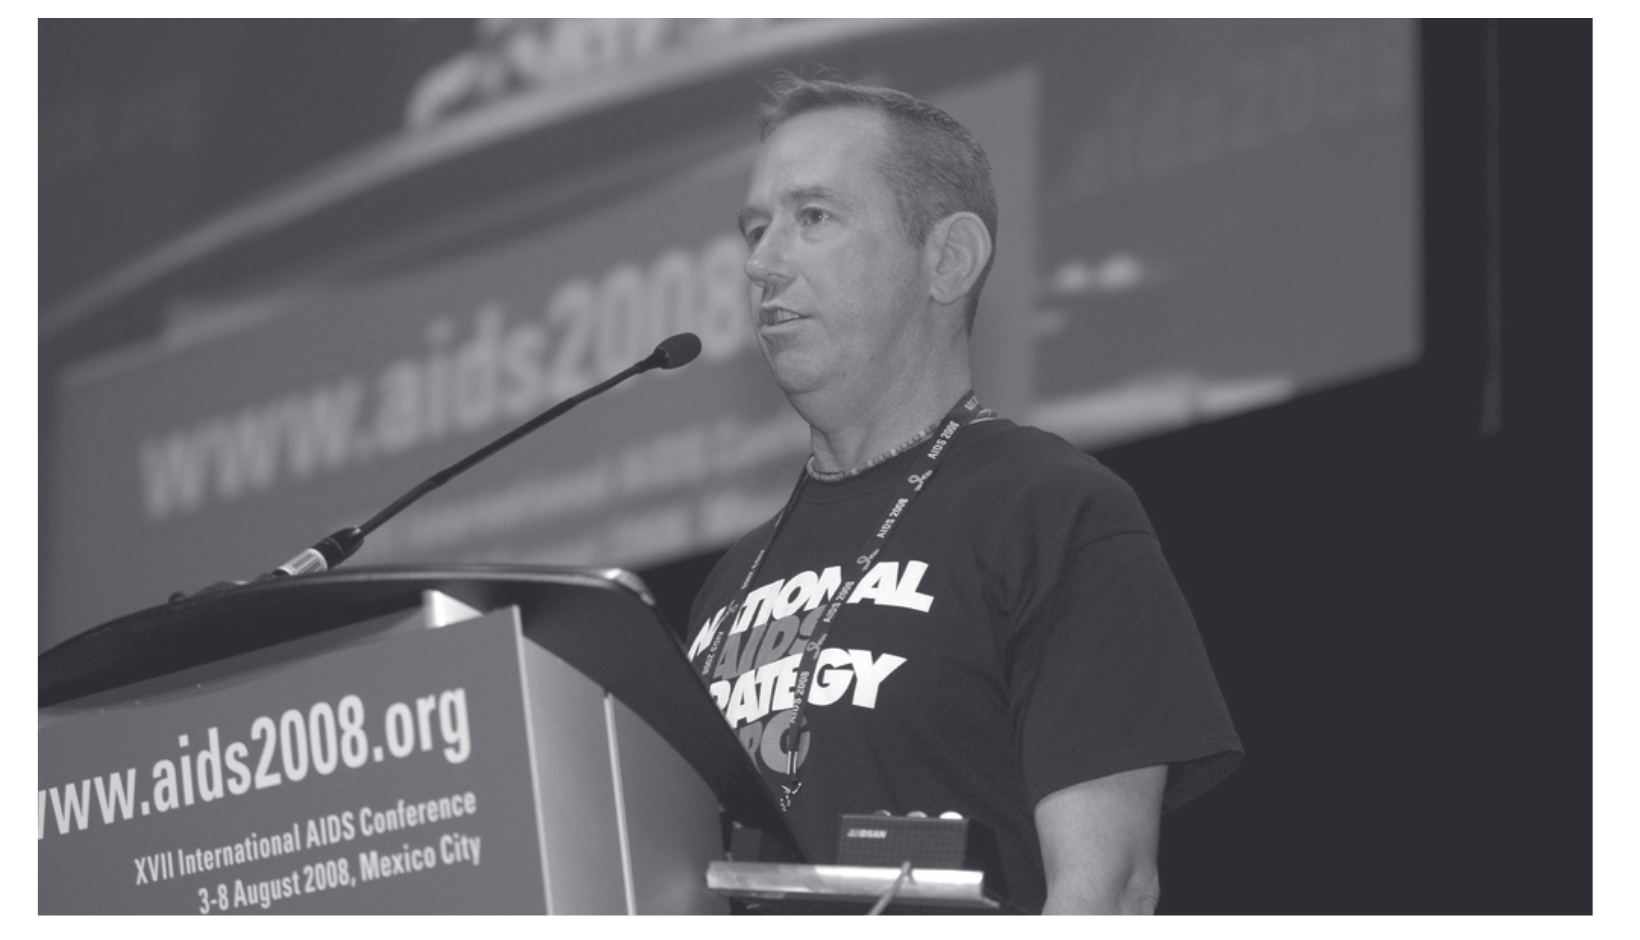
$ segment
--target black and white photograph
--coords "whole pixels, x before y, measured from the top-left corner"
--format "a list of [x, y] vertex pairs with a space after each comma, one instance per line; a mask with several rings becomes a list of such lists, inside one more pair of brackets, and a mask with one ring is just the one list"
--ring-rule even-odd
[[1626, 662], [1603, 639], [1630, 618], [1586, 593], [1603, 545], [1628, 525], [1595, 512], [1594, 428], [1623, 440], [1628, 408], [1594, 382], [1595, 269], [1595, 18], [1557, 19], [1113, 18], [37, 19], [37, 915], [50, 915], [1297, 915], [1323, 918], [1544, 915], [1596, 930], [1596, 865], [1633, 844], [1594, 803], [1625, 780], [1596, 754], [1596, 724], [1630, 714], [1595, 677]]

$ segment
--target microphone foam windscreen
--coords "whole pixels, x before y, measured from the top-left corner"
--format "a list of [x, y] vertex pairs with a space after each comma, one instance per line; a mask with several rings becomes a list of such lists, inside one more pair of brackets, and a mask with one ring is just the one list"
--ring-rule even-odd
[[672, 336], [661, 342], [657, 348], [665, 356], [660, 368], [673, 369], [691, 362], [700, 354], [702, 347], [701, 342], [697, 335], [690, 331]]

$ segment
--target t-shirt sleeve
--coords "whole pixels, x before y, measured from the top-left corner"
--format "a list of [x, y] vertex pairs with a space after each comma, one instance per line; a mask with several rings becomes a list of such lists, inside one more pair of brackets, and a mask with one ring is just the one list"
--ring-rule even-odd
[[1153, 534], [1147, 531], [1120, 531], [1103, 535], [1065, 553], [1045, 602], [1021, 628], [1011, 679], [1013, 706], [1029, 805], [1064, 787], [1123, 771], [1164, 764], [1169, 766], [1163, 810], [1172, 810], [1205, 791], [1233, 772], [1243, 752], [1193, 618]]

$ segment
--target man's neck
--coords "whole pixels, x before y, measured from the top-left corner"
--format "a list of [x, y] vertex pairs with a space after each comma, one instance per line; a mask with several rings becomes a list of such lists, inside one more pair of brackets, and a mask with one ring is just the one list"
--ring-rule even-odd
[[924, 383], [913, 391], [897, 390], [884, 394], [874, 400], [840, 403], [830, 412], [812, 402], [792, 403], [811, 426], [811, 444], [817, 469], [823, 472], [835, 472], [856, 469], [906, 443], [946, 415], [958, 398], [972, 388], [971, 374], [964, 367], [941, 379]]

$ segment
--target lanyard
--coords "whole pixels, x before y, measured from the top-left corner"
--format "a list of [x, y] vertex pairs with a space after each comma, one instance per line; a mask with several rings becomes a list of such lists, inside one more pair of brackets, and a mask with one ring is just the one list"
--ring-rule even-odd
[[[967, 392], [950, 411], [915, 463], [913, 470], [899, 485], [883, 522], [871, 531], [855, 560], [855, 574], [840, 586], [804, 646], [799, 663], [789, 723], [785, 726], [783, 747], [788, 756], [784, 770], [772, 768], [782, 776], [780, 806], [786, 812], [801, 785], [797, 769], [803, 718], [819, 656], [836, 618], [859, 581], [867, 573], [914, 498], [921, 493], [959, 429], [992, 413], [981, 408], [973, 392]], [[737, 596], [726, 609], [705, 658], [700, 675], [707, 680], [718, 667], [725, 637], [733, 628], [753, 582], [770, 549], [795, 509], [807, 480], [806, 468], [776, 520], [769, 536], [744, 577]]]

